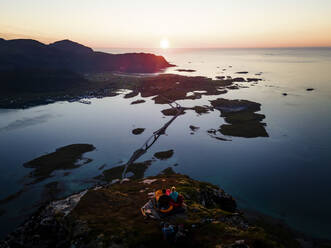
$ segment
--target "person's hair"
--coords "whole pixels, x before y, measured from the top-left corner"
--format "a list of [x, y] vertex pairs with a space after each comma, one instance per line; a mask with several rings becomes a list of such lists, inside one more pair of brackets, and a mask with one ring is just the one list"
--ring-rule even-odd
[[166, 193], [166, 189], [162, 189], [162, 193], [165, 194]]
[[175, 192], [176, 190], [177, 189], [173, 186], [171, 189], [172, 192]]

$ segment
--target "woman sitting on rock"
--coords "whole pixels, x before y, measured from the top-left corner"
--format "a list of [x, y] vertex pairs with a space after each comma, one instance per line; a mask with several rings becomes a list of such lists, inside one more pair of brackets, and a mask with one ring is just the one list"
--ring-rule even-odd
[[174, 186], [171, 188], [170, 199], [171, 199], [170, 204], [175, 208], [179, 208], [183, 206], [184, 200], [183, 196], [181, 195], [177, 192], [175, 187]]
[[175, 187], [174, 186], [171, 188], [171, 192], [170, 195], [169, 195], [172, 200], [172, 201], [177, 202], [178, 196], [178, 192], [177, 192]]

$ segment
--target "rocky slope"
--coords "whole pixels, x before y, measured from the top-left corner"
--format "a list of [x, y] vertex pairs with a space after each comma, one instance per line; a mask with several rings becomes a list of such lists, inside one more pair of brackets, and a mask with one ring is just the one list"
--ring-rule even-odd
[[[287, 232], [279, 232], [279, 228], [265, 229], [260, 225], [249, 223], [238, 209], [235, 200], [221, 189], [214, 185], [194, 180], [184, 175], [173, 173], [172, 169], [167, 169], [160, 175], [143, 179], [125, 180], [121, 182], [111, 183], [84, 191], [61, 200], [51, 202], [28, 220], [2, 242], [0, 244], [0, 248], [17, 247], [224, 247], [299, 247], [297, 241], [293, 240], [291, 234]], [[185, 214], [167, 217], [159, 220], [149, 218], [145, 219], [139, 209], [153, 196], [153, 192], [159, 188], [176, 186], [178, 191], [184, 196], [187, 207]], [[184, 228], [181, 238], [174, 244], [170, 244], [163, 239], [160, 226], [161, 220], [177, 226], [182, 224]]]

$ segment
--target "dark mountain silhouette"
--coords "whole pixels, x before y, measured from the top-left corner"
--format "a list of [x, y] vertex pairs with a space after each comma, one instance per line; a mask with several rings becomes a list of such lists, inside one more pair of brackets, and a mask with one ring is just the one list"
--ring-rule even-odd
[[24, 39], [6, 40], [0, 39], [0, 71], [18, 69], [35, 69], [68, 70], [79, 73], [94, 72], [116, 71], [138, 73], [150, 73], [159, 71], [167, 67], [172, 66], [161, 56], [157, 56], [153, 54], [141, 53], [115, 54], [111, 54], [100, 52], [95, 52], [90, 48], [69, 40], [63, 40], [47, 45], [34, 40]]
[[71, 53], [84, 54], [91, 54], [93, 53], [93, 49], [90, 48], [75, 42], [68, 40], [61, 40], [63, 41], [59, 41], [49, 44], [49, 46], [60, 50], [63, 51]]
[[32, 92], [61, 91], [77, 87], [85, 86], [89, 83], [83, 76], [84, 73], [104, 72], [114, 71], [136, 73], [151, 73], [159, 71], [167, 67], [172, 66], [163, 57], [145, 53], [111, 54], [100, 52], [95, 52], [90, 48], [75, 42], [68, 40], [57, 41], [48, 45], [42, 43], [35, 40], [27, 39], [4, 40], [0, 38], [0, 95], [8, 96], [15, 93]]

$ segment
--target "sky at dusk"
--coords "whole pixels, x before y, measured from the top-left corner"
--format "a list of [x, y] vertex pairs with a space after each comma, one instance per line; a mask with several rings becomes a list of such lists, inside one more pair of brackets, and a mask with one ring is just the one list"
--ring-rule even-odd
[[122, 48], [150, 48], [159, 47], [160, 41], [167, 39], [170, 47], [179, 48], [251, 47], [318, 46], [331, 46], [331, 0], [198, 0], [117, 0], [58, 0], [54, 1], [36, 0], [0, 0], [0, 37], [7, 39], [20, 38], [32, 38], [47, 43], [63, 39], [70, 39], [95, 48], [117, 47]]

